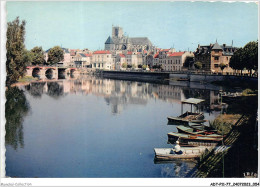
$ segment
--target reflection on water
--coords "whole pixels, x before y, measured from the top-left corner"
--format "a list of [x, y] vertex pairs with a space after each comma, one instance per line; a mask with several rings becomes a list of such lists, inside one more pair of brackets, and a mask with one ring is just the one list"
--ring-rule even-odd
[[24, 116], [26, 116], [30, 108], [23, 91], [19, 89], [16, 87], [11, 87], [6, 90], [6, 95], [5, 114], [6, 120], [5, 131], [6, 129], [5, 141], [7, 145], [11, 145], [16, 151], [19, 145], [22, 149], [24, 146], [24, 142], [23, 123], [22, 125]]
[[[35, 82], [31, 83], [25, 87], [28, 92], [32, 95], [36, 97], [41, 97], [41, 95], [45, 93], [53, 97], [57, 98], [66, 94], [92, 94], [103, 97], [108, 105], [110, 105], [112, 113], [119, 113], [123, 110], [126, 105], [146, 105], [148, 100], [152, 99], [157, 100], [162, 100], [171, 103], [180, 103], [180, 101], [186, 98], [192, 97], [197, 98], [202, 98], [206, 100], [201, 106], [202, 111], [208, 112], [210, 115], [212, 111], [221, 111], [219, 92], [215, 90], [197, 89], [191, 89], [188, 87], [184, 87], [169, 85], [152, 84], [148, 83], [143, 83], [131, 81], [125, 81], [105, 79], [87, 76], [73, 79], [75, 77], [70, 77], [70, 80], [61, 80], [66, 78], [64, 74], [60, 74], [63, 78], [60, 80], [51, 82], [45, 81], [39, 82]], [[198, 108], [192, 108], [196, 110]], [[189, 108], [185, 108], [188, 110]]]
[[[142, 82], [114, 80], [88, 76], [82, 77], [68, 77], [58, 80], [41, 80], [37, 82], [32, 82], [25, 86], [21, 86], [8, 94], [9, 102], [6, 106], [8, 122], [7, 127], [7, 146], [6, 157], [6, 171], [8, 176], [29, 177], [182, 177], [194, 167], [194, 162], [180, 161], [167, 164], [153, 164], [154, 155], [153, 148], [158, 147], [172, 147], [167, 141], [167, 132], [176, 131], [176, 126], [167, 125], [167, 115], [178, 116], [181, 112], [181, 100], [191, 97], [203, 98], [207, 101], [201, 106], [206, 119], [213, 119], [220, 112], [214, 109], [213, 105], [219, 105], [219, 97], [217, 89], [203, 89], [169, 85], [154, 84]], [[23, 146], [24, 151], [16, 150], [18, 143]], [[26, 115], [29, 109], [30, 102], [30, 115]], [[190, 105], [183, 109], [190, 110]]]

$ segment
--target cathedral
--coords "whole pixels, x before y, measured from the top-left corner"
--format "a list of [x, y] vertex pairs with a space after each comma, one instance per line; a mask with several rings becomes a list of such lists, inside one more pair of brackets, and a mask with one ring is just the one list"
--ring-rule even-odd
[[117, 26], [112, 26], [112, 38], [110, 35], [107, 39], [105, 43], [105, 50], [114, 51], [126, 51], [139, 52], [143, 52], [144, 50], [148, 51], [152, 51], [154, 48], [154, 47], [151, 42], [147, 37], [132, 37], [124, 36], [122, 28]]

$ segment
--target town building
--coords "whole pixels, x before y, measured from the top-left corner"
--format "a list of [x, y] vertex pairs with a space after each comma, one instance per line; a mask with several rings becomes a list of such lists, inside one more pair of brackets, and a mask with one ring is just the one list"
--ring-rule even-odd
[[115, 57], [115, 70], [119, 70], [122, 69], [122, 66], [125, 62], [126, 64], [126, 56], [123, 54], [117, 54]]
[[238, 49], [232, 45], [230, 46], [225, 45], [227, 44], [220, 45], [216, 42], [215, 44], [206, 45], [202, 46], [199, 45], [194, 54], [195, 56], [195, 63], [197, 62], [201, 62], [202, 64], [202, 70], [209, 72], [215, 73], [219, 73], [222, 72], [221, 67], [220, 69], [220, 64], [222, 64], [226, 65], [226, 68], [224, 68], [223, 73], [233, 73], [234, 71], [229, 65], [230, 59], [233, 55], [233, 53]]
[[113, 59], [112, 56], [111, 52], [106, 50], [101, 50], [103, 51], [97, 51], [93, 52], [92, 60], [91, 65], [92, 69], [99, 69], [112, 70]]
[[166, 63], [164, 64], [163, 65], [165, 71], [181, 71], [183, 68], [184, 63], [187, 57], [194, 57], [194, 54], [192, 52], [188, 52], [184, 51], [186, 52], [177, 52], [169, 53], [166, 60]]
[[93, 54], [83, 53], [77, 53], [74, 58], [74, 61], [75, 67], [82, 67], [89, 68], [91, 67], [92, 55]]

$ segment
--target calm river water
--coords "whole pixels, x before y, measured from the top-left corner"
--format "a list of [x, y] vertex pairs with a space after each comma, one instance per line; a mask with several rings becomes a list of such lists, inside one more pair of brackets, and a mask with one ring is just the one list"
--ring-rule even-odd
[[[154, 148], [172, 147], [167, 141], [167, 132], [176, 131], [176, 125], [167, 125], [167, 116], [177, 116], [181, 114], [181, 100], [191, 97], [207, 99], [202, 107], [206, 119], [213, 120], [220, 112], [218, 108], [219, 101], [218, 92], [220, 88], [212, 85], [190, 84], [183, 82], [174, 82], [167, 85], [116, 80], [87, 76], [75, 78], [68, 78], [55, 81], [45, 80], [11, 88], [7, 92], [6, 116], [8, 121], [6, 127], [6, 175], [13, 177], [85, 177], [93, 178], [112, 177], [120, 178], [125, 177], [131, 178], [172, 177], [185, 177], [196, 164], [191, 161], [179, 161], [168, 163], [154, 163]], [[184, 105], [184, 111], [190, 110], [190, 106]]]

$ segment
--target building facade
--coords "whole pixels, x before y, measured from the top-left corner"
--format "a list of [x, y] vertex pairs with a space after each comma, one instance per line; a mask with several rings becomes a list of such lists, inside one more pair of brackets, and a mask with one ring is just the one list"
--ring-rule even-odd
[[222, 64], [226, 65], [227, 66], [223, 69], [223, 73], [233, 73], [234, 71], [229, 65], [230, 59], [233, 55], [233, 54], [237, 49], [236, 47], [230, 46], [225, 45], [227, 44], [220, 45], [216, 42], [217, 43], [213, 44], [202, 46], [199, 45], [194, 54], [195, 56], [195, 62], [201, 62], [202, 64], [202, 70], [203, 70], [207, 72], [217, 73], [221, 73], [222, 71], [220, 67], [221, 65]]
[[110, 51], [102, 50], [104, 51], [97, 51], [93, 52], [92, 60], [91, 64], [92, 69], [99, 69], [112, 70], [112, 65], [113, 61], [112, 54], [111, 55]]

